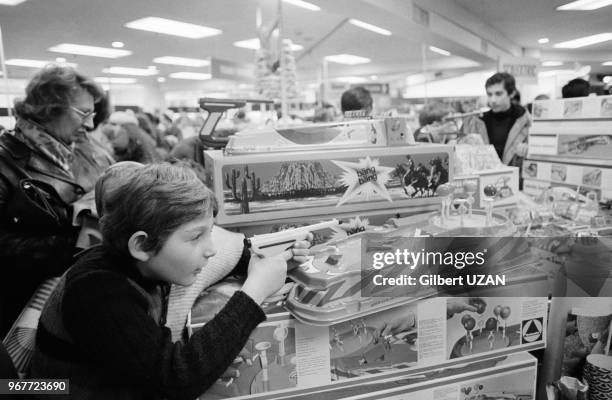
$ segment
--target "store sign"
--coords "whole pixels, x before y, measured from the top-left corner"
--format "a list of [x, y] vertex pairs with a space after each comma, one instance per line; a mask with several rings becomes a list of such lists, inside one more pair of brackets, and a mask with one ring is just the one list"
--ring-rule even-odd
[[498, 69], [501, 72], [506, 72], [514, 76], [518, 84], [537, 84], [538, 80], [538, 75], [539, 61], [533, 58], [517, 57], [500, 57]]
[[372, 94], [389, 94], [389, 84], [383, 83], [369, 83], [365, 84], [355, 84], [351, 85], [351, 88], [361, 86], [359, 87], [363, 87], [366, 89]]
[[252, 82], [254, 78], [254, 66], [251, 64], [244, 64], [211, 58], [211, 73], [213, 79], [223, 79], [237, 81]]

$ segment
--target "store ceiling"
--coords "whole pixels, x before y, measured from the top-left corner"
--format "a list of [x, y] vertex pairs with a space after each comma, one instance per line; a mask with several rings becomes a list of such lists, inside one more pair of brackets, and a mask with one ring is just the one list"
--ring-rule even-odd
[[[166, 0], [97, 1], [73, 0], [28, 0], [17, 6], [0, 6], [0, 25], [2, 31], [6, 59], [17, 58], [53, 60], [60, 55], [77, 64], [81, 70], [92, 76], [102, 76], [102, 69], [111, 66], [137, 67], [144, 68], [152, 64], [152, 58], [166, 55], [199, 58], [211, 57], [243, 63], [253, 63], [255, 51], [234, 47], [232, 42], [257, 37], [255, 18], [258, 0], [184, 0], [171, 4]], [[427, 35], [409, 23], [402, 24], [401, 15], [372, 12], [377, 2], [366, 0], [311, 0], [322, 7], [321, 11], [310, 11], [288, 4], [283, 5], [285, 35], [307, 49], [330, 35], [309, 54], [296, 53], [299, 78], [306, 81], [315, 81], [324, 55], [347, 53], [371, 58], [371, 63], [355, 66], [343, 66], [330, 63], [329, 73], [331, 77], [408, 74], [420, 72], [423, 64], [422, 42], [450, 50], [455, 56], [445, 57], [427, 50], [426, 55], [429, 70], [487, 67], [487, 61], [461, 49], [461, 44]], [[565, 0], [431, 0], [419, 2], [423, 8], [430, 4], [441, 14], [447, 9], [446, 18], [452, 19], [452, 9], [458, 6], [479, 18], [517, 45], [542, 49], [544, 53], [551, 50], [552, 43], [590, 34], [609, 31], [608, 22], [612, 20], [612, 7], [589, 12], [558, 13], [553, 9]], [[129, 29], [123, 26], [126, 22], [148, 16], [157, 16], [214, 27], [223, 31], [222, 35], [199, 39], [189, 39]], [[109, 47], [112, 41], [122, 41], [133, 54], [116, 60], [52, 53], [46, 49], [60, 43], [73, 43]], [[394, 31], [393, 36], [382, 36], [345, 23], [330, 33], [349, 16], [365, 19]], [[265, 24], [270, 24], [276, 17], [277, 0], [260, 0]], [[583, 54], [584, 58], [612, 50], [612, 42], [590, 47], [588, 51], [560, 52], [571, 59], [571, 54]], [[19, 67], [9, 67], [9, 78], [28, 78], [35, 70]], [[180, 70], [198, 72], [198, 68], [158, 65], [161, 77]], [[537, 39], [544, 36], [551, 38], [551, 44], [543, 46], [537, 44]], [[385, 4], [404, 6], [409, 2], [402, 0], [386, 0]], [[341, 3], [350, 7], [338, 7]]]

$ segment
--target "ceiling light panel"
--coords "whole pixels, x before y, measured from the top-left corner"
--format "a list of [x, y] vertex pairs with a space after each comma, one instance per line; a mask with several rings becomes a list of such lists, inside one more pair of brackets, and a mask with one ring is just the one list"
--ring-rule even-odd
[[386, 36], [388, 36], [392, 35], [392, 32], [386, 29], [355, 19], [350, 19], [349, 22], [350, 23], [355, 26]]
[[110, 67], [102, 70], [103, 73], [108, 74], [128, 75], [135, 76], [150, 76], [155, 75], [159, 72], [153, 69], [147, 68], [142, 68], [120, 67]]
[[177, 79], [196, 80], [207, 80], [212, 78], [211, 74], [207, 73], [182, 72], [177, 72], [169, 74], [170, 79], [171, 78]]
[[[258, 38], [251, 38], [253, 39], [248, 39], [234, 42], [233, 45], [236, 47], [249, 49], [256, 50], [260, 48], [260, 43]], [[303, 46], [298, 44], [292, 43], [290, 49], [293, 51], [299, 51], [303, 49]]]
[[569, 49], [584, 47], [608, 41], [612, 40], [612, 33], [601, 33], [599, 34], [593, 35], [576, 39], [563, 42], [555, 44], [553, 47], [558, 48], [571, 48]]
[[115, 77], [95, 77], [94, 80], [99, 83], [104, 84], [132, 84], [137, 82], [137, 78]]
[[193, 67], [204, 67], [210, 65], [210, 60], [206, 59], [200, 59], [180, 57], [170, 56], [163, 56], [152, 59], [154, 63], [162, 64], [175, 65]]
[[327, 56], [326, 55], [325, 59], [330, 62], [349, 65], [353, 65], [364, 64], [372, 61], [368, 58], [354, 55], [346, 54], [340, 54]]
[[132, 52], [128, 50], [111, 48], [107, 48], [92, 46], [67, 43], [63, 43], [49, 48], [48, 50], [54, 52], [80, 55], [107, 58], [118, 58], [128, 56], [132, 54]]
[[449, 56], [452, 54], [448, 51], [434, 46], [429, 46], [429, 50], [438, 54], [440, 54], [445, 56]]
[[22, 67], [37, 68], [42, 68], [49, 64], [53, 64], [58, 63], [70, 66], [71, 67], [76, 68], [78, 64], [72, 63], [60, 62], [56, 60], [56, 62], [48, 60], [19, 59], [10, 59], [6, 61], [6, 65]]
[[319, 11], [321, 8], [317, 5], [300, 0], [283, 0], [283, 2], [305, 9], [313, 11]]
[[222, 33], [220, 29], [173, 20], [156, 17], [147, 17], [126, 23], [124, 26], [128, 28], [164, 34], [196, 39], [218, 35]]
[[558, 7], [557, 6], [557, 10], [563, 11], [574, 10], [593, 10], [601, 8], [612, 5], [612, 0], [578, 0], [563, 5]]
[[563, 65], [563, 62], [561, 61], [544, 61], [543, 63], [542, 61], [542, 66], [545, 67], [554, 67]]
[[15, 6], [22, 3], [27, 0], [0, 0], [0, 5]]

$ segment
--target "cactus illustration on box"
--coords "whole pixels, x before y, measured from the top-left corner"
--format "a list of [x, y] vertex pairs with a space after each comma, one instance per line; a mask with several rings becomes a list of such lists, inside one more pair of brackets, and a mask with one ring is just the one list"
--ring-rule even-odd
[[[260, 198], [261, 190], [261, 179], [256, 177], [255, 171], [249, 173], [249, 168], [247, 164], [244, 168], [242, 175], [242, 180], [240, 181], [241, 172], [232, 168], [231, 175], [227, 173], [225, 175], [225, 181], [226, 185], [232, 192], [233, 200], [241, 203], [241, 213], [249, 213], [249, 202]], [[240, 186], [240, 191], [238, 192], [238, 186]]]

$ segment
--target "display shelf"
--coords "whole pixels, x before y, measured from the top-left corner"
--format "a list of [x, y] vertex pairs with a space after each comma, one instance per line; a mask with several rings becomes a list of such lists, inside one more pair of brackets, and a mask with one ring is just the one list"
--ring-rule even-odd
[[[485, 358], [465, 364], [432, 369], [425, 368], [413, 370], [409, 372], [404, 371], [389, 375], [383, 379], [375, 377], [362, 377], [359, 382], [345, 381], [334, 384], [292, 391], [283, 391], [236, 397], [236, 399], [259, 399], [263, 400], [300, 399], [334, 400], [356, 398], [363, 400], [385, 399], [404, 400], [443, 399], [449, 398], [463, 400], [474, 398], [499, 398], [517, 400], [531, 400], [535, 399], [537, 360], [527, 352], [505, 357]], [[199, 400], [207, 400], [215, 397], [204, 395]]]

